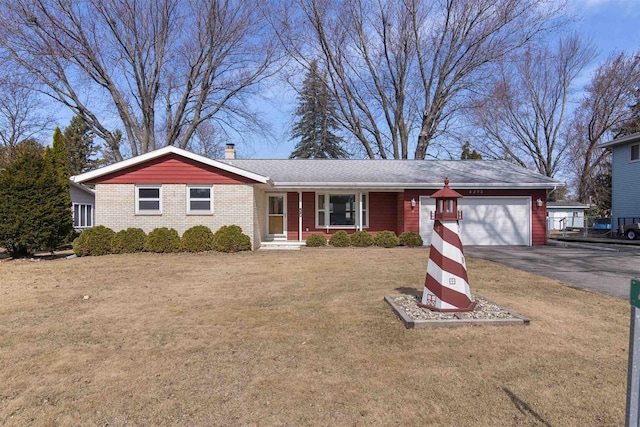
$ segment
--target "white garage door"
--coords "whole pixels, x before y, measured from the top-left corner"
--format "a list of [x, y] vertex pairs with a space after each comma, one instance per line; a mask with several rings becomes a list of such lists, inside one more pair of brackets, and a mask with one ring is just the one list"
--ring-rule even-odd
[[[463, 211], [463, 218], [460, 222], [462, 245], [482, 245], [486, 246], [497, 245], [531, 245], [531, 215], [530, 198], [522, 197], [464, 197], [458, 201], [458, 209]], [[433, 222], [430, 218], [430, 212], [435, 210], [435, 200], [428, 197], [420, 197], [420, 232], [425, 245], [430, 245], [433, 228]]]

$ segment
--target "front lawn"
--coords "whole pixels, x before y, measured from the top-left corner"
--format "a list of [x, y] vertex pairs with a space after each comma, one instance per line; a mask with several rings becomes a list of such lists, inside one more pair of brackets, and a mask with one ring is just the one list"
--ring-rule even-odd
[[422, 291], [428, 250], [401, 248], [307, 248], [300, 251], [266, 251], [232, 254], [137, 254], [45, 261], [0, 261], [0, 424], [7, 425], [330, 425], [555, 426], [603, 426], [624, 424], [629, 314], [628, 302], [568, 287], [555, 281], [475, 259], [467, 260], [472, 290], [531, 319], [531, 326], [479, 327], [407, 330], [383, 301], [384, 295]]

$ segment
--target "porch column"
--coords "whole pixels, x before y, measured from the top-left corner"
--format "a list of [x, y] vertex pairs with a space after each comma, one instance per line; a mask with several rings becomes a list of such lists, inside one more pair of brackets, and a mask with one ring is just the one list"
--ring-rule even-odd
[[360, 231], [363, 230], [362, 210], [362, 193], [358, 191], [357, 195], [358, 199], [358, 228]]
[[299, 237], [299, 242], [303, 242], [303, 236], [302, 232], [303, 222], [302, 211], [303, 213], [302, 191], [298, 191], [298, 201], [299, 217], [298, 221]]

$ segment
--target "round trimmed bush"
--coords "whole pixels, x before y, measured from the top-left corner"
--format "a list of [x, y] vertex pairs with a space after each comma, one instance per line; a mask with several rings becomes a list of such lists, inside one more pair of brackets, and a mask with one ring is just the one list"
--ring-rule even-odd
[[399, 243], [401, 246], [414, 247], [423, 246], [423, 241], [420, 235], [417, 233], [407, 231], [402, 233], [399, 237]]
[[114, 235], [111, 241], [111, 252], [115, 254], [119, 254], [140, 252], [144, 250], [144, 245], [146, 237], [146, 233], [140, 228], [128, 228], [125, 230], [121, 230]]
[[144, 250], [149, 252], [162, 253], [178, 252], [180, 249], [180, 238], [177, 231], [173, 228], [161, 227], [153, 229], [146, 237], [144, 245]]
[[221, 252], [234, 252], [250, 250], [251, 248], [251, 241], [248, 235], [242, 233], [241, 227], [234, 225], [227, 226], [222, 226], [214, 235], [213, 244], [214, 250]]
[[190, 228], [184, 232], [181, 241], [182, 249], [189, 252], [198, 252], [209, 251], [213, 249], [214, 234], [209, 227], [203, 225], [199, 225]]
[[86, 256], [90, 255], [97, 256], [109, 254], [111, 251], [111, 241], [116, 232], [104, 226], [96, 226], [82, 231], [78, 237], [74, 240], [73, 245], [74, 253], [78, 256]]
[[329, 244], [335, 247], [346, 247], [350, 246], [350, 238], [348, 234], [344, 230], [340, 230], [331, 236], [330, 241], [329, 239]]
[[373, 245], [373, 236], [366, 231], [362, 230], [361, 231], [357, 231], [353, 233], [350, 237], [350, 241], [352, 246], [359, 247], [367, 247]]
[[309, 247], [322, 247], [327, 245], [327, 240], [324, 235], [316, 234], [312, 234], [307, 237], [306, 242], [306, 246]]
[[377, 233], [374, 238], [374, 243], [378, 246], [388, 248], [396, 247], [399, 243], [399, 240], [395, 233], [392, 231], [385, 230]]

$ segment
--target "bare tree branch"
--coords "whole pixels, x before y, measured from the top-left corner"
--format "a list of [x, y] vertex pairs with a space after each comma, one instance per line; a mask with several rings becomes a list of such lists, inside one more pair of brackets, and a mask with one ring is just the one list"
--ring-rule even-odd
[[411, 135], [415, 129], [418, 133], [414, 157], [423, 160], [431, 142], [446, 131], [449, 124], [463, 108], [471, 91], [483, 85], [490, 67], [522, 47], [551, 27], [561, 8], [561, 2], [550, 4], [545, 0], [371, 0], [293, 0], [284, 6], [280, 14], [282, 19], [273, 24], [289, 53], [305, 68], [316, 58], [329, 75], [326, 83], [337, 100], [343, 127], [361, 143], [369, 157], [408, 158]]
[[473, 111], [472, 121], [481, 131], [481, 139], [479, 143], [485, 153], [493, 157], [506, 158], [514, 161], [522, 166], [531, 168], [546, 176], [554, 176], [561, 167], [568, 145], [566, 130], [566, 110], [569, 103], [572, 85], [579, 72], [594, 58], [594, 52], [591, 47], [582, 43], [576, 35], [559, 42], [556, 49], [552, 50], [545, 46], [530, 47], [523, 57], [515, 57], [512, 62], [502, 65], [497, 76], [489, 86], [490, 90], [487, 96], [478, 101]]
[[585, 90], [585, 94], [580, 106], [574, 113], [569, 130], [570, 151], [571, 155], [570, 171], [575, 177], [576, 188], [578, 199], [584, 202], [589, 201], [589, 197], [597, 192], [595, 188], [597, 175], [601, 173], [602, 167], [606, 169], [611, 166], [605, 164], [610, 156], [608, 151], [598, 147], [598, 144], [614, 137], [616, 132], [631, 118], [633, 112], [630, 107], [635, 99], [636, 92], [640, 86], [640, 52], [631, 55], [620, 53], [611, 55], [597, 68]]
[[86, 121], [97, 135], [105, 140], [118, 160], [122, 158], [113, 120], [115, 116], [103, 113], [110, 110], [115, 113], [124, 130], [132, 156], [155, 149], [159, 144], [185, 147], [199, 126], [224, 112], [234, 111], [233, 105], [275, 71], [274, 64], [278, 61], [276, 44], [256, 2], [235, 0], [89, 0], [82, 2], [67, 0], [2, 0], [0, 6], [1, 45], [10, 52], [15, 63], [36, 77], [48, 95], [67, 106]]

